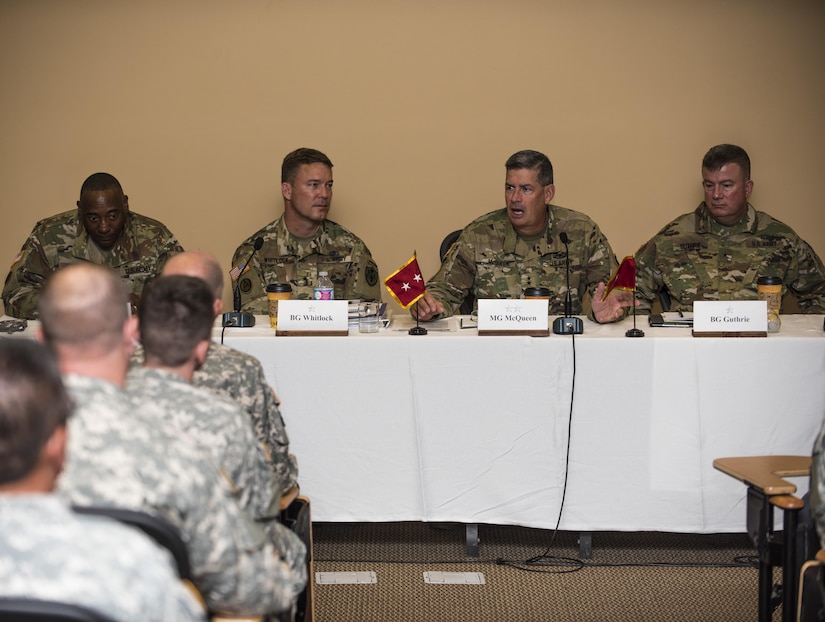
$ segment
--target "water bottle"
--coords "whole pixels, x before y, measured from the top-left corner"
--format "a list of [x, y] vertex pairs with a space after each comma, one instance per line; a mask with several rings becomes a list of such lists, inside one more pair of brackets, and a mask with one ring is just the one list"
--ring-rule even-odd
[[328, 276], [328, 272], [324, 271], [318, 272], [318, 278], [314, 290], [314, 300], [334, 300], [334, 292], [333, 285]]

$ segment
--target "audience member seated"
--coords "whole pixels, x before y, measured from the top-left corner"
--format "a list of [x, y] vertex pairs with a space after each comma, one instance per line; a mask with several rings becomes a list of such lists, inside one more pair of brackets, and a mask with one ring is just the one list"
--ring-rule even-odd
[[190, 385], [193, 373], [204, 361], [211, 343], [211, 335], [214, 316], [214, 296], [203, 279], [180, 275], [160, 276], [145, 288], [141, 301], [139, 320], [139, 332], [145, 358], [143, 367], [133, 367], [127, 376], [126, 386], [127, 394], [150, 404], [158, 419], [169, 423], [182, 435], [186, 435], [198, 446], [207, 449], [230, 482], [241, 507], [262, 526], [302, 583], [306, 580], [306, 548], [298, 537], [279, 522], [281, 492], [266, 461], [264, 447], [257, 439], [247, 414], [237, 402]]
[[107, 268], [93, 264], [79, 264], [60, 269], [46, 283], [39, 301], [42, 337], [57, 354], [63, 376], [76, 405], [69, 427], [69, 462], [58, 483], [58, 491], [74, 505], [111, 505], [161, 515], [178, 528], [188, 549], [194, 582], [212, 612], [239, 615], [258, 615], [291, 609], [303, 582], [281, 558], [260, 527], [240, 508], [230, 487], [209, 455], [159, 418], [141, 401], [130, 398], [123, 390], [127, 369], [137, 335], [136, 318], [127, 316], [126, 293], [117, 275]]
[[118, 621], [205, 620], [205, 612], [176, 576], [170, 555], [140, 532], [108, 519], [76, 514], [52, 492], [63, 466], [66, 442], [66, 422], [72, 407], [53, 355], [43, 345], [27, 339], [0, 339], [0, 518], [0, 597], [19, 597], [79, 605]]
[[[289, 451], [289, 439], [276, 396], [267, 381], [260, 361], [255, 357], [225, 345], [213, 342], [210, 346], [204, 364], [194, 372], [192, 385], [223, 395], [240, 403], [250, 415], [257, 437], [268, 449], [270, 464], [282, 491], [287, 492], [297, 484], [298, 470], [297, 460]], [[203, 251], [190, 251], [173, 256], [163, 268], [162, 275], [183, 275], [200, 278], [206, 282], [214, 296], [214, 317], [221, 315], [224, 280], [222, 269], [217, 259], [210, 253]]]

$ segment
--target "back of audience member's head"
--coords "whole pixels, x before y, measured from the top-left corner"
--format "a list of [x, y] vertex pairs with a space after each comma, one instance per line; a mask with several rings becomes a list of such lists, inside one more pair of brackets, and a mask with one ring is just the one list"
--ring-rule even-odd
[[214, 297], [208, 285], [200, 278], [181, 275], [171, 275], [158, 277], [144, 289], [140, 304], [139, 321], [141, 340], [147, 361], [167, 367], [177, 367], [186, 362], [199, 342], [210, 339], [215, 316], [213, 307]]
[[[55, 356], [45, 346], [32, 339], [0, 339], [0, 487], [19, 481], [31, 473], [37, 465], [43, 450], [58, 428], [64, 427], [71, 410], [71, 402], [63, 385]], [[59, 471], [59, 464], [54, 470], [54, 478]], [[62, 458], [62, 446], [59, 451]]]
[[206, 251], [198, 250], [194, 251], [188, 251], [174, 255], [168, 259], [162, 270], [162, 276], [183, 275], [203, 279], [213, 292], [214, 297], [218, 299], [222, 298], [224, 285], [224, 278], [222, 269], [218, 260], [213, 254]]
[[41, 291], [38, 306], [44, 340], [54, 348], [68, 347], [81, 348], [87, 351], [107, 352], [115, 348], [122, 339], [124, 325], [128, 317], [127, 303], [128, 299], [125, 286], [116, 273], [104, 266], [88, 263], [70, 265], [61, 269], [51, 275]]

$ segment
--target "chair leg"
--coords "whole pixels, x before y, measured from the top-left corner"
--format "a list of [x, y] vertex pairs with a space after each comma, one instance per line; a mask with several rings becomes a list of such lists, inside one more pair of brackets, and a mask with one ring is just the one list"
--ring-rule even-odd
[[474, 523], [465, 525], [466, 545], [466, 552], [469, 557], [479, 557], [479, 547], [478, 524]]

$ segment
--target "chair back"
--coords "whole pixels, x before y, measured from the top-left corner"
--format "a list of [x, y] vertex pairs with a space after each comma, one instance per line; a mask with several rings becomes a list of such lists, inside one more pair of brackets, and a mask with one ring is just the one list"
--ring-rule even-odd
[[9, 597], [0, 597], [0, 622], [112, 622], [111, 618], [81, 606], [65, 603], [27, 598]]
[[[439, 257], [442, 262], [461, 234], [461, 230], [457, 230], [447, 234], [447, 235], [442, 242], [439, 251]], [[474, 305], [475, 298], [473, 294], [470, 292], [460, 306], [459, 313], [463, 315], [468, 315], [472, 313]]]
[[167, 520], [159, 516], [152, 515], [145, 512], [114, 507], [94, 506], [73, 506], [73, 510], [78, 513], [83, 514], [109, 517], [129, 526], [138, 528], [170, 552], [176, 564], [179, 577], [183, 580], [192, 581], [191, 567], [186, 546], [181, 537], [179, 530]]

